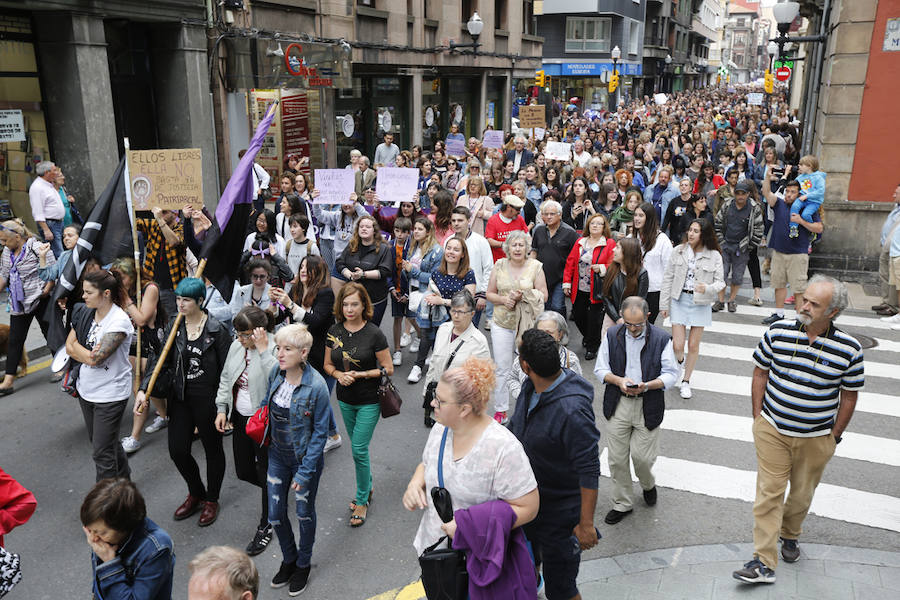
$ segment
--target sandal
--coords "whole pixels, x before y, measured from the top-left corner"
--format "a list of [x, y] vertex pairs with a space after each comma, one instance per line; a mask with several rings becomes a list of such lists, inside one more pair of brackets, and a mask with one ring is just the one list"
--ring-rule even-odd
[[[368, 504], [364, 505], [357, 505], [353, 515], [350, 518], [350, 526], [356, 528], [361, 526], [365, 523], [367, 516]], [[355, 512], [361, 508], [365, 508], [366, 512], [365, 514], [358, 514]]]
[[[350, 501], [349, 508], [350, 512], [351, 512], [355, 511], [358, 506], [360, 506], [355, 503], [355, 498]], [[373, 494], [374, 490], [372, 488], [368, 497], [368, 501], [365, 506], [367, 506], [372, 502]]]

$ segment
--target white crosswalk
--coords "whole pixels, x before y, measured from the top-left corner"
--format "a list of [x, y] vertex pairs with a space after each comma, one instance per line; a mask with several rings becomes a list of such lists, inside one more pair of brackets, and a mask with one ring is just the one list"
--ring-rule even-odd
[[[770, 313], [764, 308], [741, 306], [737, 316], [729, 315], [728, 321], [716, 319], [706, 331], [724, 335], [729, 343], [722, 343], [722, 335], [713, 342], [702, 342], [699, 363], [704, 370], [695, 370], [690, 379], [695, 398], [685, 401], [670, 393], [663, 423], [660, 451], [654, 470], [658, 485], [697, 494], [752, 503], [755, 497], [756, 471], [746, 469], [746, 460], [741, 461], [741, 469], [729, 464], [729, 456], [755, 457], [750, 416], [750, 397], [753, 351], [766, 328], [759, 320]], [[886, 328], [879, 319], [845, 314], [837, 323], [850, 332], [866, 327], [864, 334], [884, 336], [877, 339], [880, 361], [865, 360], [866, 389], [860, 393], [856, 407], [857, 415], [847, 430], [817, 489], [810, 513], [821, 517], [900, 532], [900, 438], [900, 335]], [[681, 447], [685, 447], [683, 434], [690, 436], [691, 459], [679, 456], [674, 437], [666, 432], [679, 432]], [[878, 430], [894, 432], [884, 437], [865, 430], [865, 422], [872, 423], [872, 415], [885, 426]], [[605, 448], [601, 457], [601, 473], [610, 476]], [[855, 487], [841, 485], [842, 479], [849, 479], [852, 473]], [[863, 489], [861, 482], [873, 482], [872, 489]], [[722, 452], [723, 440], [733, 452]], [[708, 462], [694, 460], [698, 456], [709, 456]]]

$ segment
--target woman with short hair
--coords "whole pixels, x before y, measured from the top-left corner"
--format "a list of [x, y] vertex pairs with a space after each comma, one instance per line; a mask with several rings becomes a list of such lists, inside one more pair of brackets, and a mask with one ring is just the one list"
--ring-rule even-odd
[[[560, 366], [564, 369], [568, 369], [579, 375], [583, 375], [582, 367], [577, 354], [566, 347], [569, 341], [568, 322], [560, 313], [551, 310], [542, 312], [536, 319], [535, 328], [546, 332], [557, 341], [559, 348]], [[522, 370], [520, 361], [516, 360], [513, 364], [513, 375], [511, 379], [511, 390], [512, 396], [517, 398], [525, 381], [528, 377]]]

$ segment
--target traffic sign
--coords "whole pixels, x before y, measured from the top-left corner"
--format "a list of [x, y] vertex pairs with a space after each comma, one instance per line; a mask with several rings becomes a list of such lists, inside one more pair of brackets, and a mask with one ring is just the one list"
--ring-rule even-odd
[[794, 59], [785, 59], [783, 60], [775, 60], [773, 66], [776, 70], [783, 67], [787, 67], [789, 70], [794, 68]]
[[784, 82], [789, 80], [792, 72], [790, 68], [784, 67], [780, 67], [775, 72], [775, 76], [778, 81]]

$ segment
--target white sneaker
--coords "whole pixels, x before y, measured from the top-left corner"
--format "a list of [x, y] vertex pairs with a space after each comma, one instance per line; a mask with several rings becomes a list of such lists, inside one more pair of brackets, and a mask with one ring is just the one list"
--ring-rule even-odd
[[342, 439], [339, 434], [335, 437], [328, 437], [324, 448], [324, 452], [326, 453], [341, 446], [342, 444]]
[[430, 355], [426, 358], [425, 362], [426, 366], [430, 366], [432, 356]]
[[122, 438], [121, 443], [124, 450], [127, 454], [133, 453], [140, 449], [142, 445], [140, 441], [136, 440], [131, 436], [126, 437]]
[[168, 423], [167, 419], [157, 414], [154, 419], [145, 429], [145, 433], [151, 434], [159, 431], [167, 427]]
[[407, 378], [407, 382], [412, 384], [417, 383], [421, 380], [422, 374], [422, 370], [418, 365], [414, 365], [409, 374]]
[[410, 343], [411, 341], [411, 337], [409, 333], [402, 333], [400, 340], [400, 347], [403, 348], [407, 347]]
[[410, 352], [414, 354], [418, 352], [420, 345], [420, 339], [416, 336], [412, 338], [408, 348]]
[[486, 319], [485, 322], [484, 327], [486, 331], [490, 331], [491, 329], [492, 323], [492, 319]]
[[686, 399], [690, 399], [692, 396], [692, 391], [689, 382], [683, 380], [680, 385], [680, 394], [681, 398]]
[[891, 324], [900, 324], [900, 313], [897, 314], [892, 316], [885, 317], [881, 317], [881, 321]]
[[394, 366], [400, 366], [402, 363], [402, 352], [398, 350], [398, 351], [394, 352], [392, 356], [392, 361]]

